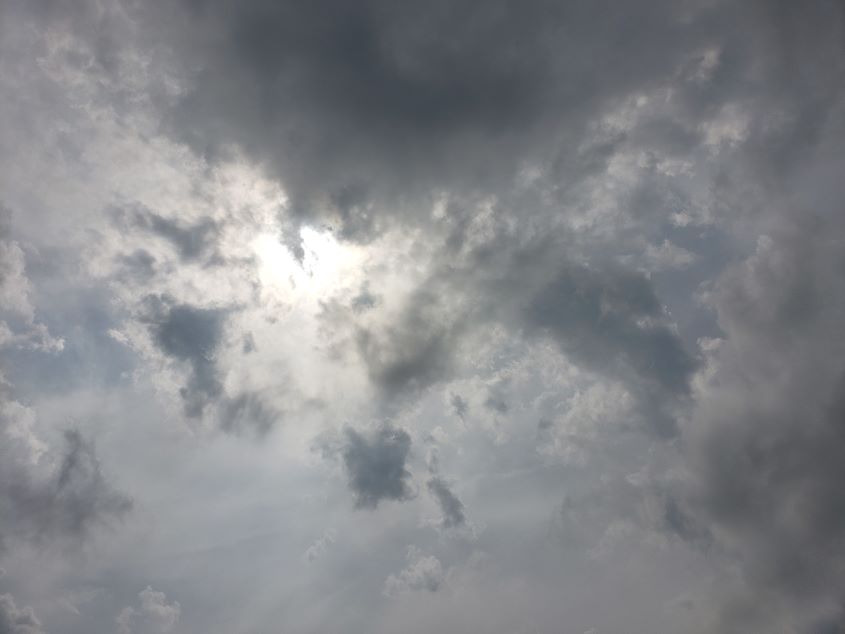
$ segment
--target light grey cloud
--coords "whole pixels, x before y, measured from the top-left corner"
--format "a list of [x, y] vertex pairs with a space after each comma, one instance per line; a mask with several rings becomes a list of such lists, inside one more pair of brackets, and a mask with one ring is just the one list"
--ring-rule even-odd
[[[31, 283], [26, 272], [26, 257], [18, 242], [7, 238], [0, 224], [0, 348], [20, 348], [51, 352], [60, 352], [65, 344], [62, 339], [51, 335], [46, 325], [38, 319], [31, 298], [32, 290]], [[5, 210], [0, 206], [0, 222]]]
[[0, 526], [0, 545], [7, 549], [15, 539], [22, 539], [27, 543], [48, 545], [55, 540], [81, 540], [95, 527], [102, 524], [111, 524], [125, 516], [132, 509], [132, 500], [114, 488], [104, 475], [92, 442], [84, 438], [78, 430], [68, 429], [63, 434], [64, 445], [61, 449], [48, 447], [34, 432], [35, 412], [12, 398], [9, 384], [0, 384], [0, 433], [4, 441], [0, 457], [2, 480], [0, 487], [0, 506], [3, 510]]
[[138, 594], [140, 604], [138, 607], [130, 606], [125, 607], [116, 618], [118, 634], [166, 634], [173, 631], [181, 616], [181, 606], [178, 601], [168, 602], [166, 594], [155, 590], [150, 586], [148, 586]]
[[407, 552], [408, 566], [395, 575], [391, 574], [385, 581], [384, 594], [390, 597], [394, 597], [408, 592], [419, 591], [437, 592], [440, 588], [444, 581], [444, 571], [441, 562], [432, 555], [426, 555], [415, 546], [409, 546]]
[[356, 312], [363, 312], [372, 309], [378, 304], [380, 300], [379, 296], [372, 293], [367, 282], [365, 282], [361, 287], [359, 294], [354, 297], [352, 301], [352, 309]]
[[465, 418], [469, 408], [467, 401], [459, 394], [452, 394], [450, 397], [450, 404], [455, 415], [462, 420]]
[[44, 634], [41, 623], [31, 607], [18, 608], [13, 597], [7, 593], [5, 594], [0, 594], [0, 633], [5, 634]]
[[326, 554], [326, 553], [333, 545], [337, 538], [337, 533], [332, 529], [328, 529], [304, 552], [304, 558], [310, 563], [314, 562]]

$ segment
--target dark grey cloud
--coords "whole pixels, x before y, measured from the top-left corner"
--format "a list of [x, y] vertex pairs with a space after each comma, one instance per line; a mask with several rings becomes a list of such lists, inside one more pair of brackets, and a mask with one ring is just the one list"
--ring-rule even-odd
[[498, 191], [517, 174], [526, 161], [554, 158], [561, 143], [579, 144], [586, 120], [615, 99], [655, 82], [672, 78], [680, 61], [718, 40], [714, 28], [732, 23], [706, 3], [651, 2], [622, 7], [612, 3], [560, 3], [541, 0], [524, 3], [434, 2], [422, 6], [373, 1], [353, 6], [340, 2], [220, 2], [186, 2], [166, 10], [142, 10], [148, 28], [164, 38], [191, 73], [190, 89], [169, 114], [170, 131], [206, 156], [225, 155], [228, 144], [235, 144], [279, 175], [292, 197], [291, 211], [306, 220], [324, 215], [326, 208], [339, 222], [340, 236], [365, 240], [431, 190]]
[[370, 378], [383, 394], [389, 397], [418, 392], [431, 385], [449, 377], [453, 369], [454, 359], [465, 325], [460, 314], [454, 314], [441, 300], [434, 285], [419, 288], [406, 303], [400, 316], [394, 321], [376, 331], [370, 328], [359, 328], [356, 339], [359, 352], [366, 365]]
[[5, 594], [0, 594], [0, 634], [44, 634], [44, 630], [39, 620], [31, 607], [18, 608], [14, 599], [9, 593]]
[[407, 469], [406, 464], [411, 447], [411, 438], [404, 429], [386, 425], [374, 431], [366, 433], [361, 433], [351, 428], [346, 428], [344, 432], [344, 442], [341, 453], [349, 481], [349, 485], [355, 497], [355, 505], [359, 508], [376, 508], [381, 501], [388, 500], [404, 501], [414, 496], [410, 484], [411, 474]]
[[442, 512], [442, 524], [444, 528], [450, 528], [463, 526], [467, 520], [464, 511], [464, 505], [459, 498], [455, 495], [446, 481], [437, 475], [433, 475], [427, 482], [426, 485], [431, 495], [435, 498]]
[[[690, 398], [689, 383], [700, 363], [688, 350], [656, 292], [653, 282], [644, 273], [628, 269], [603, 257], [592, 263], [574, 262], [561, 254], [570, 248], [567, 242], [542, 237], [514, 246], [506, 229], [498, 228], [491, 239], [470, 250], [459, 260], [440, 260], [406, 301], [397, 316], [377, 326], [358, 327], [356, 344], [371, 379], [387, 402], [401, 395], [417, 395], [432, 386], [449, 380], [462, 371], [461, 356], [469, 339], [485, 329], [504, 327], [527, 338], [549, 338], [557, 343], [562, 353], [572, 362], [600, 376], [621, 382], [636, 400], [643, 428], [667, 438], [676, 434], [675, 418]], [[509, 412], [506, 384], [491, 385], [483, 403], [486, 408], [502, 416]], [[457, 415], [466, 415], [466, 401], [452, 402]]]
[[[759, 239], [754, 253], [746, 260], [727, 269], [712, 288], [710, 298], [726, 337], [709, 353], [710, 379], [701, 387], [693, 417], [684, 431], [691, 477], [683, 494], [690, 521], [716, 535], [718, 543], [741, 562], [748, 588], [741, 604], [768, 606], [769, 611], [802, 613], [803, 606], [821, 601], [839, 603], [844, 593], [845, 499], [840, 483], [845, 475], [840, 457], [845, 446], [845, 367], [843, 360], [845, 289], [842, 282], [845, 263], [841, 253], [842, 220], [811, 215], [799, 223], [784, 220], [776, 234]], [[740, 631], [730, 610], [724, 615], [726, 631]]]
[[[223, 385], [224, 371], [218, 363], [217, 356], [225, 341], [226, 322], [234, 309], [224, 308], [204, 308], [187, 304], [178, 304], [169, 296], [147, 296], [140, 320], [147, 324], [155, 344], [166, 356], [186, 364], [188, 369], [187, 382], [179, 391], [184, 404], [185, 415], [199, 420], [208, 415], [225, 431], [235, 433], [248, 430], [261, 434], [267, 433], [281, 417], [280, 412], [268, 404], [261, 394], [251, 391], [243, 391], [233, 395], [226, 392]], [[242, 342], [242, 351], [248, 352], [250, 338]]]
[[690, 379], [697, 366], [695, 359], [686, 351], [676, 332], [668, 325], [664, 311], [649, 281], [641, 274], [614, 267], [597, 270], [590, 267], [577, 265], [563, 268], [548, 285], [544, 286], [525, 308], [524, 318], [526, 325], [555, 339], [569, 358], [603, 374], [620, 379], [631, 386], [640, 400], [652, 429], [664, 435], [674, 435], [674, 419], [671, 411], [665, 409], [675, 397], [685, 396], [688, 392]]
[[195, 418], [201, 417], [207, 404], [221, 397], [223, 388], [215, 357], [223, 338], [225, 321], [228, 314], [227, 309], [201, 308], [185, 304], [175, 304], [168, 298], [150, 296], [147, 300], [147, 314], [143, 319], [148, 322], [154, 340], [164, 354], [177, 360], [187, 363], [190, 369], [188, 384], [179, 390], [184, 402], [186, 415]]
[[145, 231], [161, 238], [168, 242], [183, 261], [191, 261], [212, 255], [220, 234], [219, 224], [209, 218], [202, 219], [192, 224], [183, 222], [163, 216], [139, 204], [127, 207], [115, 209], [113, 213], [118, 222], [128, 228]]

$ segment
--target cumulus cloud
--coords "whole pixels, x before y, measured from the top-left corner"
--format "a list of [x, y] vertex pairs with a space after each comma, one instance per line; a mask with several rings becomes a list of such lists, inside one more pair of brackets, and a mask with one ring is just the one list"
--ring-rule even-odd
[[409, 592], [420, 591], [437, 592], [440, 588], [444, 581], [444, 571], [441, 562], [434, 555], [426, 555], [415, 546], [409, 546], [407, 552], [408, 565], [396, 575], [391, 574], [385, 581], [384, 594], [390, 597], [395, 597]]
[[[709, 348], [707, 373], [699, 386], [698, 405], [687, 432], [690, 442], [692, 518], [713, 533], [743, 563], [746, 588], [741, 596], [746, 604], [768, 603], [776, 613], [787, 613], [797, 604], [808, 603], [824, 610], [825, 599], [837, 603], [845, 589], [841, 557], [845, 519], [839, 482], [843, 476], [839, 453], [843, 443], [845, 368], [841, 361], [842, 315], [845, 292], [835, 262], [841, 261], [836, 243], [824, 234], [840, 235], [825, 220], [770, 238], [760, 238], [755, 254], [725, 272], [709, 295], [727, 335]], [[726, 620], [725, 631], [743, 628]]]
[[565, 269], [527, 305], [525, 318], [528, 325], [553, 337], [568, 356], [612, 377], [618, 377], [632, 386], [648, 411], [649, 423], [659, 433], [671, 436], [674, 432], [674, 420], [671, 411], [665, 411], [667, 399], [685, 395], [696, 363], [683, 346], [678, 336], [665, 321], [662, 308], [651, 286], [645, 278], [629, 271], [617, 270], [598, 271], [577, 266]]
[[44, 634], [41, 623], [31, 607], [18, 608], [13, 597], [7, 593], [5, 594], [0, 594], [0, 633], [5, 634]]
[[178, 601], [168, 602], [166, 594], [155, 590], [150, 586], [148, 586], [138, 594], [139, 606], [126, 606], [116, 618], [119, 634], [166, 634], [173, 631], [181, 616], [181, 607]]

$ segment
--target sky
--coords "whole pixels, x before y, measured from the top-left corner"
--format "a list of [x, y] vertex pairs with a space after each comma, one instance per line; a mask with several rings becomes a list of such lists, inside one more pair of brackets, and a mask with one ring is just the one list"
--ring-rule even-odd
[[0, 1], [0, 634], [837, 634], [845, 631], [845, 8], [838, 0], [428, 0], [74, 0]]

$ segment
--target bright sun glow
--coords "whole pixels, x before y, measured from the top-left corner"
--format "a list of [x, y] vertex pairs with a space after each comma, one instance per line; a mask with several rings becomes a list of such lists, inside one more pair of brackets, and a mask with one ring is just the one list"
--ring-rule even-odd
[[300, 235], [304, 252], [303, 262], [299, 262], [294, 258], [287, 246], [280, 241], [277, 235], [263, 234], [256, 239], [254, 247], [261, 260], [260, 274], [263, 284], [281, 291], [286, 294], [303, 295], [313, 298], [326, 296], [336, 289], [358, 284], [363, 256], [359, 248], [339, 243], [329, 231], [320, 231], [307, 227], [301, 230]]

